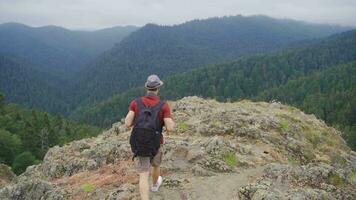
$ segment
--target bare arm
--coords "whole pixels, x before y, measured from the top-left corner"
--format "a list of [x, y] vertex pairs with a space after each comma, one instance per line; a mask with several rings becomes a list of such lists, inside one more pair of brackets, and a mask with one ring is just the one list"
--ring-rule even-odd
[[130, 110], [127, 115], [125, 119], [125, 126], [128, 128], [132, 126], [133, 125], [133, 121], [135, 116], [135, 112], [134, 112]]
[[174, 130], [175, 123], [173, 122], [172, 118], [164, 118], [164, 122], [166, 129], [168, 133], [173, 132]]

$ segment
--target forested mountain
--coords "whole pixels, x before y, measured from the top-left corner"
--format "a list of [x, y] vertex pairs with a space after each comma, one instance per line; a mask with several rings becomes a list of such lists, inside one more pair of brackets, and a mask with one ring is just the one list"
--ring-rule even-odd
[[[54, 113], [66, 114], [79, 105], [84, 105], [90, 102], [100, 101], [115, 93], [124, 91], [142, 84], [149, 73], [157, 73], [163, 77], [208, 64], [231, 60], [240, 56], [271, 51], [284, 47], [294, 46], [296, 41], [320, 37], [347, 29], [342, 27], [310, 24], [289, 20], [278, 20], [263, 16], [244, 17], [240, 16], [196, 20], [173, 26], [161, 26], [150, 24], [136, 31], [137, 27], [117, 27], [90, 32], [86, 31], [73, 31], [53, 26], [34, 28], [19, 24], [10, 23], [0, 25], [0, 47], [2, 77], [0, 89], [8, 98], [12, 102]], [[101, 53], [116, 43], [115, 47], [105, 53]], [[122, 42], [118, 43], [122, 38], [129, 34]], [[94, 61], [90, 60], [95, 57], [99, 57]]]
[[89, 102], [98, 101], [110, 96], [115, 93], [124, 91], [128, 89], [142, 84], [147, 75], [151, 73], [157, 73], [163, 77], [177, 73], [182, 72], [208, 64], [216, 63], [235, 59], [241, 56], [256, 53], [269, 52], [295, 43], [303, 40], [322, 37], [346, 29], [339, 27], [309, 24], [290, 20], [279, 20], [263, 16], [253, 16], [249, 17], [237, 16], [232, 17], [214, 18], [203, 20], [196, 20], [173, 26], [161, 26], [149, 24], [140, 29], [124, 39], [111, 50], [97, 60], [89, 67], [82, 72], [78, 82], [74, 86], [74, 93], [70, 96], [75, 96], [74, 102]]
[[0, 54], [0, 92], [7, 96], [8, 101], [17, 103], [31, 108], [35, 108], [54, 113], [65, 113], [69, 107], [66, 99], [66, 95], [63, 94], [61, 87], [66, 87], [66, 82], [56, 76], [39, 70], [31, 64], [23, 62], [20, 58], [14, 57], [4, 56]]
[[[285, 50], [272, 54], [252, 56], [239, 59], [233, 62], [203, 67], [168, 77], [165, 80], [165, 84], [161, 94], [165, 99], [178, 99], [186, 96], [195, 95], [199, 95], [205, 97], [213, 97], [219, 100], [235, 100], [255, 97], [258, 93], [284, 84], [290, 80], [308, 75], [314, 72], [320, 71], [334, 65], [338, 64], [347, 63], [356, 60], [356, 31], [349, 31], [344, 33], [338, 34], [322, 40], [313, 44], [309, 44], [303, 47], [289, 50]], [[114, 121], [123, 116], [126, 112], [128, 103], [138, 94], [142, 94], [143, 86], [118, 94], [100, 103], [80, 107], [73, 113], [73, 117], [92, 124], [102, 126], [108, 126]], [[146, 81], [143, 78], [142, 82]]]
[[[292, 50], [285, 50], [269, 55], [261, 55], [242, 58], [234, 62], [204, 67], [179, 74], [169, 77], [165, 80], [165, 84], [161, 94], [165, 99], [177, 99], [185, 96], [198, 95], [205, 97], [209, 97], [224, 101], [229, 100], [237, 100], [247, 98], [256, 99], [262, 93], [277, 87], [281, 87], [285, 84], [292, 80], [298, 80], [315, 73], [322, 73], [329, 68], [338, 64], [348, 63], [356, 60], [356, 31], [349, 31], [344, 33], [338, 34], [322, 40], [314, 44], [309, 44], [303, 47]], [[130, 101], [138, 95], [143, 94], [143, 87], [124, 92], [98, 104], [94, 104], [78, 108], [72, 116], [85, 122], [101, 126], [107, 126], [121, 117], [127, 112], [127, 107]], [[319, 107], [318, 101], [308, 101], [308, 106], [301, 106], [308, 112], [315, 112], [308, 107]], [[354, 89], [348, 89], [340, 87], [341, 92], [349, 93], [355, 89], [356, 85], [351, 82], [347, 82], [348, 86]], [[352, 106], [350, 97], [340, 99], [345, 106]], [[352, 79], [355, 76], [351, 73], [341, 73], [340, 76], [347, 75], [345, 81]], [[346, 122], [343, 118], [339, 118], [334, 121], [341, 125]], [[273, 96], [266, 96], [265, 100], [274, 99], [279, 100], [278, 95]], [[334, 89], [330, 87], [325, 88], [328, 94], [333, 94]], [[289, 96], [285, 96], [282, 100], [286, 100], [287, 103], [295, 103], [292, 101], [287, 101]], [[325, 76], [335, 71], [331, 72], [327, 71]], [[278, 93], [279, 89], [274, 89], [275, 92]], [[349, 69], [355, 66], [350, 65]], [[289, 92], [293, 88], [288, 88]], [[334, 110], [338, 107], [332, 107]], [[318, 117], [326, 117], [321, 115]]]
[[112, 47], [122, 39], [133, 31], [137, 29], [137, 27], [130, 26], [124, 27], [116, 27], [95, 31], [73, 31], [59, 27], [53, 26], [47, 26], [35, 28], [21, 24], [13, 23], [8, 23], [4, 24], [0, 24], [0, 54], [15, 56], [27, 60], [32, 63], [41, 70], [63, 74], [63, 76], [67, 76], [74, 72], [77, 72], [93, 59], [105, 51]]
[[257, 97], [258, 100], [264, 100], [266, 101], [276, 99], [281, 102], [296, 106], [308, 112], [314, 114], [328, 123], [345, 131], [346, 135], [346, 139], [351, 146], [355, 149], [356, 147], [356, 62], [334, 66], [326, 70], [312, 74], [311, 75], [288, 81], [287, 83], [275, 88], [263, 91]]
[[[187, 96], [196, 95], [223, 101], [234, 101], [244, 99], [262, 100], [266, 101], [275, 100], [294, 105], [308, 113], [313, 113], [346, 133], [346, 138], [352, 148], [356, 150], [356, 62], [356, 30], [339, 33], [347, 28], [312, 24], [289, 20], [278, 20], [263, 16], [248, 17], [236, 16], [201, 20], [196, 20], [173, 26], [161, 26], [149, 24], [140, 29], [133, 27], [116, 27], [93, 32], [81, 31], [74, 31], [52, 26], [33, 28], [18, 24], [0, 24], [0, 92], [5, 94], [8, 102], [15, 102], [29, 108], [35, 108], [47, 112], [68, 115], [74, 120], [101, 127], [108, 127], [126, 114], [129, 102], [136, 97], [144, 94], [143, 85], [147, 76], [152, 73], [159, 74], [165, 83], [161, 93], [162, 98], [173, 100]], [[99, 129], [37, 111], [30, 111], [12, 104], [5, 103], [3, 95], [0, 95], [0, 161], [12, 166], [16, 173], [21, 173], [25, 167], [41, 160], [48, 147], [78, 139], [99, 134]], [[338, 33], [332, 36], [320, 39], [334, 33]], [[115, 44], [113, 48], [103, 53]]]
[[34, 108], [53, 113], [66, 114], [73, 104], [70, 100], [67, 92], [70, 84], [69, 78], [76, 78], [75, 73], [80, 71], [88, 63], [93, 59], [112, 47], [137, 28], [132, 26], [108, 28], [96, 31], [73, 31], [54, 26], [48, 26], [36, 28], [14, 23], [0, 24], [0, 92], [4, 93], [7, 97], [8, 101], [20, 104], [30, 108]]
[[5, 97], [0, 93], [0, 150], [0, 163], [4, 163], [11, 166], [16, 173], [21, 173], [25, 170], [27, 166], [32, 165], [42, 160], [49, 147], [56, 145], [62, 145], [70, 141], [92, 136], [96, 136], [100, 131], [99, 129], [86, 125], [82, 125], [72, 121], [66, 120], [59, 116], [52, 116], [48, 114], [32, 110], [32, 111], [21, 108], [13, 104], [9, 104], [5, 103]]

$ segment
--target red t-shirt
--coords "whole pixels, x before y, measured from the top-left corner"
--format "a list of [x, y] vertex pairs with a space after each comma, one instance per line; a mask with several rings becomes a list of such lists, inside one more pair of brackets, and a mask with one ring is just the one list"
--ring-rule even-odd
[[[159, 103], [159, 97], [155, 95], [149, 95], [141, 97], [143, 104], [150, 107], [154, 106]], [[166, 102], [162, 107], [159, 113], [159, 118], [160, 122], [164, 125], [164, 118], [171, 118], [171, 112], [168, 104]], [[134, 112], [136, 117], [138, 111], [137, 102], [134, 100], [130, 103], [129, 110]], [[162, 134], [161, 137], [161, 144], [164, 144], [164, 139]]]

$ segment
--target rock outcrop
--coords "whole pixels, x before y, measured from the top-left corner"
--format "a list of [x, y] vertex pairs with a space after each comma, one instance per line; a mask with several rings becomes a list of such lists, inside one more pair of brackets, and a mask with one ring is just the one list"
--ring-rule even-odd
[[1, 188], [5, 186], [11, 182], [16, 176], [7, 165], [1, 164], [0, 165], [0, 188]]
[[[338, 131], [319, 120], [313, 115], [308, 115], [295, 108], [275, 102], [270, 103], [243, 101], [232, 103], [220, 103], [213, 100], [206, 100], [196, 97], [187, 97], [171, 103], [174, 119], [177, 125], [177, 131], [166, 137], [165, 152], [162, 167], [164, 182], [158, 193], [151, 194], [152, 199], [255, 199], [356, 199], [356, 154], [348, 147]], [[72, 142], [64, 146], [51, 148], [40, 165], [32, 166], [6, 186], [0, 189], [0, 199], [139, 199], [137, 187], [138, 178], [133, 166], [128, 139], [130, 132], [123, 126], [122, 122], [118, 122], [109, 130], [96, 137]]]

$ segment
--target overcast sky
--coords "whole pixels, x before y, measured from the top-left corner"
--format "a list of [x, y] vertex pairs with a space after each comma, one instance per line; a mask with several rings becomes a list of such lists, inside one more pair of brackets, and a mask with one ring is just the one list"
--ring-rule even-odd
[[262, 14], [279, 18], [289, 18], [319, 23], [337, 24], [351, 26], [356, 26], [356, 0], [0, 0], [0, 23], [11, 22], [17, 22], [27, 24], [32, 26], [55, 25], [61, 26], [73, 29], [95, 29], [120, 25], [143, 25], [147, 23], [166, 24], [164, 25], [178, 24], [193, 19], [199, 19], [217, 16], [236, 15], [240, 14], [245, 15], [249, 15]]

